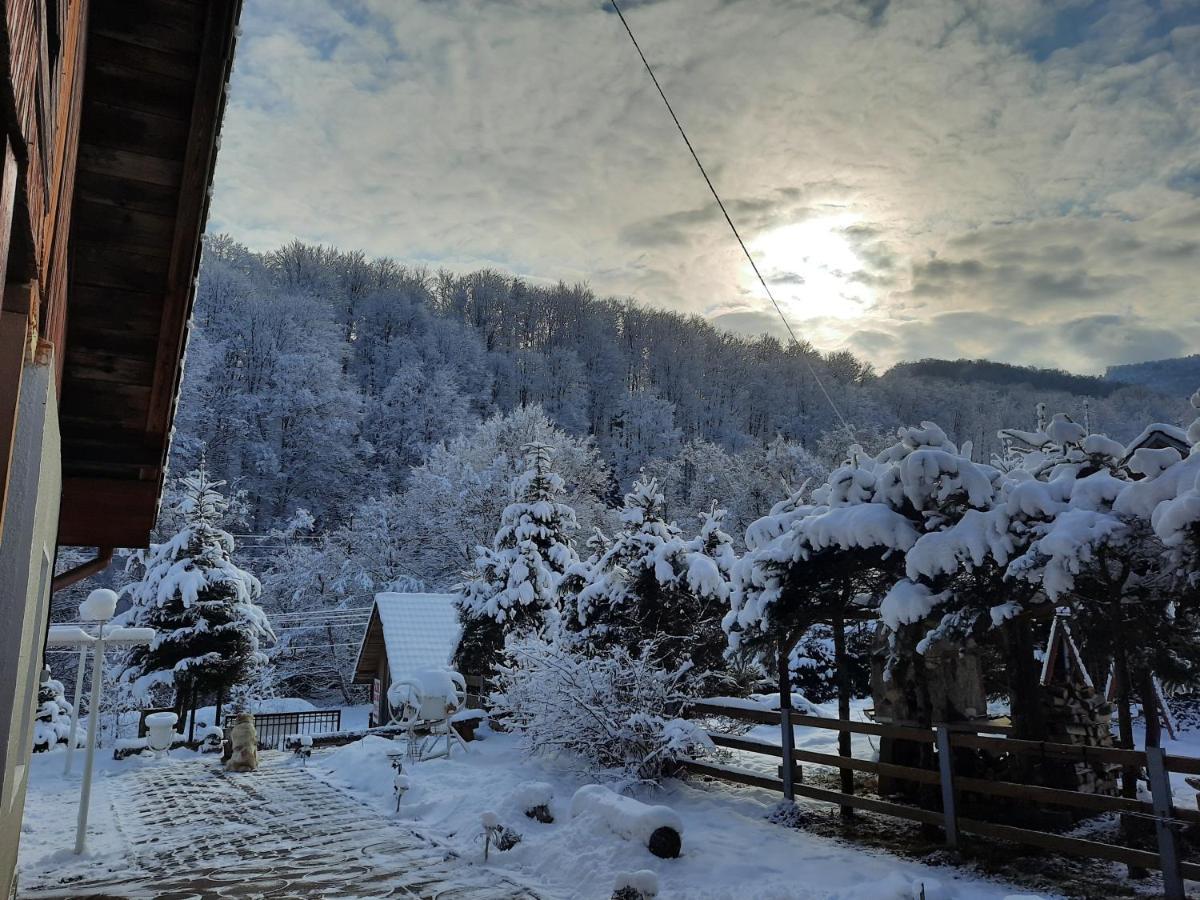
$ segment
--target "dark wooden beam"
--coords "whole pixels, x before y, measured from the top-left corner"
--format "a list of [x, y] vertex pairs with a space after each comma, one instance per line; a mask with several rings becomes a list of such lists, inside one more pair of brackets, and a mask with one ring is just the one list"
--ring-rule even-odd
[[185, 157], [177, 211], [175, 236], [168, 273], [168, 290], [161, 323], [155, 375], [146, 424], [147, 434], [165, 441], [173, 417], [182, 368], [181, 364], [200, 256], [200, 243], [208, 213], [209, 187], [216, 156], [216, 144], [225, 101], [225, 88], [231, 64], [240, 0], [211, 0], [206, 7], [205, 30], [193, 103], [187, 153]]
[[63, 481], [59, 521], [58, 545], [65, 546], [147, 547], [157, 510], [158, 488], [156, 481], [145, 481], [67, 477]]

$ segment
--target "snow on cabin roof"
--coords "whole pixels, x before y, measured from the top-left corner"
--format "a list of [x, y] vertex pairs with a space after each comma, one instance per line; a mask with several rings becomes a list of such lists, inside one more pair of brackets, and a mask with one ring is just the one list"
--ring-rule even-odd
[[1125, 455], [1128, 460], [1136, 450], [1146, 447], [1157, 449], [1173, 447], [1185, 455], [1190, 446], [1186, 431], [1182, 428], [1164, 423], [1155, 423], [1146, 427], [1138, 437], [1127, 445]]
[[452, 661], [462, 634], [456, 604], [457, 594], [381, 593], [376, 595], [371, 618], [360, 649], [356, 666], [356, 676], [363, 675], [364, 654], [372, 640], [376, 628], [381, 627], [383, 644], [386, 651], [389, 672], [393, 680], [423, 669], [436, 669], [448, 666]]

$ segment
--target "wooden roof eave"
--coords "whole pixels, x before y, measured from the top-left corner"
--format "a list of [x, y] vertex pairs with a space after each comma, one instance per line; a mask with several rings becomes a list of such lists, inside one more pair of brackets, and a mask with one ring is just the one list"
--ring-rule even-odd
[[377, 675], [380, 654], [386, 655], [382, 626], [377, 603], [373, 601], [372, 610], [356, 658], [352, 683], [357, 684], [370, 684]]
[[[138, 216], [170, 226], [169, 250], [158, 256], [153, 250], [139, 258], [152, 267], [142, 281], [122, 280], [131, 268], [126, 230], [115, 224], [90, 233], [81, 231], [88, 224], [73, 216], [73, 247], [86, 238], [86, 262], [93, 268], [82, 284], [72, 280], [67, 322], [77, 322], [66, 341], [63, 383], [63, 492], [59, 528], [59, 545], [146, 547], [157, 515], [181, 381], [187, 335], [229, 75], [232, 64], [241, 0], [205, 0], [199, 40], [190, 45], [164, 28], [155, 33], [153, 15], [174, 16], [181, 9], [155, 0], [112, 0], [92, 6], [88, 33], [98, 46], [136, 46], [146, 66], [161, 66], [170, 55], [148, 48], [162, 34], [195, 52], [191, 95], [154, 95], [156, 103], [176, 103], [188, 125], [184, 147], [167, 143], [157, 157], [165, 162], [161, 172], [178, 172], [178, 192], [164, 195], [165, 186], [143, 184], [139, 163], [146, 155], [104, 148], [105, 133], [81, 134], [81, 147], [100, 146], [103, 172], [96, 168], [95, 157], [86, 157], [77, 174], [76, 207], [94, 201], [87, 188], [117, 191], [107, 202], [115, 221]], [[96, 61], [88, 66], [99, 80], [91, 87], [96, 101], [111, 110], [112, 86], [104, 83], [112, 63]], [[155, 76], [145, 67], [121, 76], [155, 88]], [[130, 323], [138, 321], [149, 340], [131, 344]], [[131, 99], [121, 110], [128, 115], [154, 118]], [[178, 85], [187, 67], [179, 66], [166, 80]], [[111, 406], [111, 416], [94, 429], [89, 416], [100, 417]], [[99, 287], [94, 272], [119, 276]], [[99, 311], [114, 309], [120, 312], [107, 322]], [[89, 85], [85, 78], [84, 101], [87, 105]], [[85, 327], [87, 340], [76, 339]]]

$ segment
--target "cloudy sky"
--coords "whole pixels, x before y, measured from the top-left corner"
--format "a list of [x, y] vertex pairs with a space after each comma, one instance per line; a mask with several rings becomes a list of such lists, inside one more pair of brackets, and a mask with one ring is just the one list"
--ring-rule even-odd
[[[844, 0], [624, 0], [629, 20], [795, 330], [823, 349], [848, 347], [882, 367], [901, 359], [969, 356], [1095, 372], [1109, 364], [1200, 352], [1200, 0]], [[703, 316], [736, 331], [781, 333], [781, 325], [717, 211], [614, 14], [599, 0], [246, 0], [210, 226], [261, 250], [297, 237], [454, 270], [487, 265], [538, 279], [586, 281], [599, 291]]]

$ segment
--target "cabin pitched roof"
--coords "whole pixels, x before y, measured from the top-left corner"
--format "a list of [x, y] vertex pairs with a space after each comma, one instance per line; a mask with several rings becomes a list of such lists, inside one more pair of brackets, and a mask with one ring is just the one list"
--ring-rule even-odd
[[1155, 423], [1146, 427], [1141, 434], [1126, 447], [1125, 454], [1126, 461], [1132, 458], [1134, 453], [1140, 449], [1177, 449], [1183, 457], [1187, 455], [1191, 446], [1185, 429], [1173, 425], [1162, 423]]
[[457, 650], [462, 634], [455, 594], [431, 593], [389, 593], [377, 593], [355, 664], [354, 683], [369, 683], [377, 674], [381, 656], [385, 654], [392, 680], [420, 670], [442, 668], [450, 665]]

